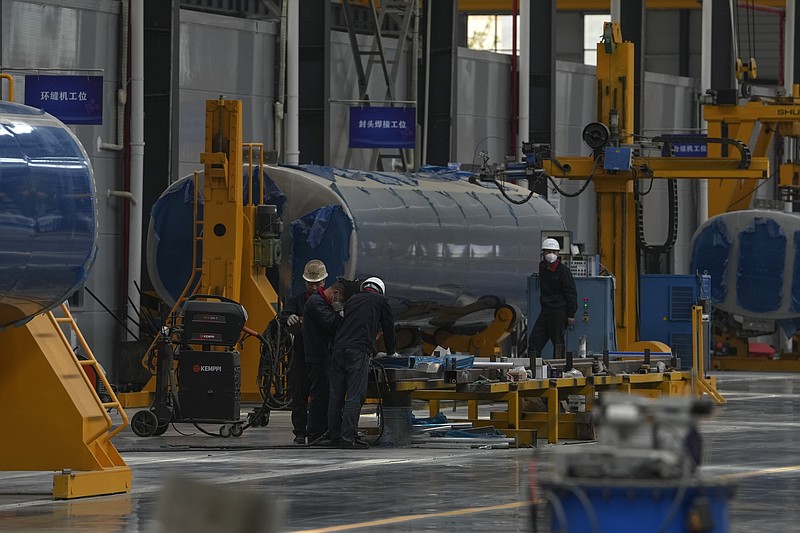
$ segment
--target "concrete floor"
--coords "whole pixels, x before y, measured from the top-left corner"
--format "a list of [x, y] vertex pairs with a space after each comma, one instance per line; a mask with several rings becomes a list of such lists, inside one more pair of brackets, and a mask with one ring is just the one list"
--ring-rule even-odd
[[[273, 530], [283, 532], [383, 531], [459, 531], [508, 532], [532, 530], [528, 501], [530, 464], [535, 460], [540, 471], [548, 471], [555, 448], [540, 440], [538, 449], [486, 450], [482, 449], [374, 448], [367, 450], [331, 450], [293, 446], [288, 413], [275, 411], [268, 427], [246, 431], [242, 437], [225, 439], [200, 435], [190, 424], [179, 424], [160, 437], [138, 438], [127, 429], [114, 442], [135, 475], [131, 494], [62, 501], [51, 500], [52, 472], [0, 472], [0, 531], [90, 531], [94, 532], [213, 531], [239, 532], [255, 531], [259, 513], [279, 524]], [[729, 402], [701, 425], [705, 449], [705, 473], [738, 482], [737, 492], [731, 506], [731, 532], [800, 531], [800, 506], [796, 505], [800, 487], [800, 458], [796, 447], [800, 437], [800, 374], [718, 373], [719, 389]], [[549, 530], [541, 519], [539, 531]]]

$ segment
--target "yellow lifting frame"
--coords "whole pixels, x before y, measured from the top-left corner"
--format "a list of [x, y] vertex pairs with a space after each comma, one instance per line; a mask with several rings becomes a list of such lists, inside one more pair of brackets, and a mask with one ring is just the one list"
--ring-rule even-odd
[[[798, 98], [798, 88], [795, 84], [792, 98], [763, 99], [749, 102], [743, 105], [704, 105], [704, 118], [708, 123], [708, 137], [725, 137], [738, 139], [748, 144], [756, 134], [752, 152], [753, 158], [766, 158], [772, 140], [776, 132], [789, 137], [800, 137], [800, 104]], [[750, 207], [752, 196], [758, 184], [757, 180], [745, 178], [729, 180], [717, 179], [712, 175], [708, 175], [709, 179], [708, 208], [710, 217], [722, 213], [746, 209]], [[721, 158], [721, 145], [708, 144], [708, 157]], [[781, 174], [789, 172], [792, 165], [781, 165]]]
[[[206, 100], [205, 147], [200, 159], [204, 165], [203, 188], [204, 209], [202, 222], [197, 219], [199, 174], [195, 173], [195, 229], [193, 255], [195, 266], [200, 241], [202, 245], [201, 268], [193, 272], [187, 285], [172, 310], [171, 317], [176, 314], [187, 297], [193, 295], [191, 290], [200, 276], [194, 293], [224, 296], [239, 302], [243, 305], [248, 315], [246, 327], [261, 334], [276, 315], [278, 307], [278, 295], [268, 280], [264, 268], [255, 264], [255, 224], [258, 207], [263, 202], [264, 180], [264, 151], [262, 143], [243, 143], [242, 138], [242, 102], [237, 100]], [[252, 339], [241, 347], [241, 397], [243, 402], [262, 402], [257, 376], [262, 347]], [[141, 393], [124, 394], [125, 408], [151, 404], [155, 386], [155, 377], [151, 377]], [[254, 198], [251, 180], [246, 180], [251, 186], [248, 202], [244, 203], [243, 171], [246, 167], [251, 176], [255, 165], [260, 168], [258, 178], [260, 198]], [[152, 345], [142, 360], [143, 366], [154, 372]], [[247, 153], [247, 165], [242, 164]], [[201, 226], [203, 231], [197, 232], [197, 226]]]
[[[642, 351], [646, 348], [656, 351], [670, 351], [669, 347], [657, 341], [641, 341], [637, 339], [638, 272], [636, 258], [636, 210], [633, 184], [635, 179], [642, 178], [633, 171], [604, 170], [592, 157], [572, 157], [543, 161], [543, 168], [550, 176], [575, 180], [592, 179], [597, 197], [597, 241], [601, 264], [617, 279], [615, 305], [615, 314], [618, 344], [621, 350]], [[620, 143], [632, 143], [634, 129], [633, 98], [633, 76], [634, 44], [622, 41], [618, 23], [607, 23], [606, 39], [597, 46], [597, 120], [609, 126], [611, 109], [618, 113]], [[710, 157], [701, 161], [656, 157], [634, 157], [632, 169], [649, 168], [654, 178], [674, 179], [703, 179], [710, 176], [723, 180], [749, 180], [753, 182], [769, 176], [769, 162], [767, 158], [752, 157], [748, 168], [738, 168], [740, 161], [728, 158]]]
[[[200, 157], [205, 166], [204, 186], [203, 249], [200, 293], [226, 296], [241, 303], [248, 313], [247, 327], [260, 333], [277, 314], [278, 296], [267, 278], [265, 269], [255, 264], [255, 224], [258, 206], [262, 203], [264, 187], [264, 152], [261, 143], [242, 143], [242, 102], [237, 100], [208, 100], [206, 104], [206, 128], [205, 151]], [[261, 345], [254, 339], [245, 343], [241, 350], [242, 401], [261, 402], [261, 397], [257, 377]], [[254, 164], [259, 164], [259, 188], [261, 198], [254, 198], [251, 180], [246, 181], [251, 185], [248, 203], [244, 205], [243, 186], [243, 163], [245, 148], [248, 154], [248, 171], [252, 177]], [[257, 152], [259, 160], [253, 160]]]
[[[51, 312], [37, 316], [24, 325], [0, 331], [0, 339], [6, 356], [0, 378], [0, 412], [6, 428], [1, 439], [0, 470], [58, 471], [54, 476], [53, 495], [57, 500], [129, 492], [131, 488], [132, 473], [110, 440], [127, 426], [128, 420], [103, 372], [99, 366], [66, 305], [62, 303], [61, 310], [64, 316], [58, 318]], [[92, 366], [111, 398], [111, 402], [102, 402], [84, 371], [84, 366]], [[70, 326], [89, 360], [79, 362], [61, 326], [62, 322]], [[114, 428], [108, 409], [115, 409], [122, 417], [122, 423]]]

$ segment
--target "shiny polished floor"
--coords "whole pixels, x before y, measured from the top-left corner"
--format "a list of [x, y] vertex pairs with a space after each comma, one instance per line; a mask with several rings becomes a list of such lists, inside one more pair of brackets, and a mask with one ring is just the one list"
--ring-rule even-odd
[[[242, 532], [271, 530], [256, 527], [259, 512], [277, 524], [276, 532], [378, 531], [382, 532], [451, 531], [509, 532], [533, 530], [528, 503], [530, 467], [535, 460], [540, 471], [548, 469], [554, 448], [541, 440], [538, 449], [374, 448], [367, 450], [330, 450], [292, 446], [288, 413], [276, 412], [266, 428], [247, 430], [242, 437], [226, 439], [201, 435], [190, 424], [179, 424], [160, 437], [138, 438], [127, 429], [114, 442], [135, 474], [131, 494], [53, 502], [51, 496], [52, 472], [0, 472], [0, 531], [89, 531], [96, 532], [210, 531]], [[728, 373], [718, 373], [719, 389], [729, 402], [700, 425], [704, 437], [705, 473], [736, 481], [738, 490], [731, 506], [731, 531], [746, 533], [800, 530], [800, 452], [800, 374]], [[549, 530], [541, 519], [539, 531]]]

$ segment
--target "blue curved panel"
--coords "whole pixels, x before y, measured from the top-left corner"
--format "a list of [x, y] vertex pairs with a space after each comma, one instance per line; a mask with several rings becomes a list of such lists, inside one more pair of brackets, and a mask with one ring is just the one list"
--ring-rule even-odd
[[0, 327], [20, 324], [60, 304], [85, 281], [96, 254], [96, 222], [95, 187], [91, 165], [85, 152], [76, 137], [57, 119], [39, 110], [11, 102], [0, 102]]
[[737, 279], [737, 305], [748, 311], [757, 312], [766, 312], [778, 310], [781, 306], [787, 240], [785, 234], [778, 223], [770, 218], [755, 217], [750, 225], [739, 234], [739, 249]]
[[[152, 207], [147, 242], [147, 263], [149, 275], [157, 291], [171, 306], [179, 298], [190, 279], [193, 269], [192, 259], [193, 255], [194, 213], [194, 180], [190, 177], [184, 177], [174, 183], [164, 191]], [[203, 220], [203, 195], [201, 189], [198, 196], [198, 219]], [[202, 262], [202, 240], [198, 245], [196, 265], [200, 266]]]
[[[169, 305], [173, 305], [183, 292], [192, 275], [194, 200], [194, 176], [185, 176], [174, 183], [160, 195], [152, 207], [147, 239], [147, 266], [149, 275], [157, 292]], [[263, 202], [277, 206], [280, 215], [286, 203], [286, 198], [283, 193], [265, 172]], [[243, 204], [248, 205], [251, 192], [254, 197], [258, 196], [261, 185], [258, 179], [260, 169], [256, 164], [250, 176], [245, 168], [243, 175]], [[203, 176], [202, 171], [198, 178], [198, 222], [204, 219]], [[198, 245], [196, 267], [202, 266], [202, 240]], [[189, 292], [194, 288], [199, 280], [198, 276]], [[202, 224], [198, 231], [202, 233]]]
[[800, 256], [797, 252], [800, 248], [800, 231], [795, 231], [793, 235], [794, 251], [795, 251], [793, 265], [793, 269], [791, 297], [791, 302], [790, 309], [794, 312], [800, 312]]
[[691, 273], [707, 274], [711, 275], [711, 301], [716, 304], [724, 301], [727, 297], [727, 268], [732, 242], [726, 224], [721, 217], [713, 220], [699, 231], [694, 240], [690, 268]]

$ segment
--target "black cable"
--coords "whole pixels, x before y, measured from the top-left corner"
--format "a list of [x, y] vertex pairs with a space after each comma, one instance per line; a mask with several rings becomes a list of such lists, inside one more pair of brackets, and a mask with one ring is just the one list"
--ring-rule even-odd
[[489, 182], [495, 184], [500, 191], [503, 197], [508, 201], [512, 203], [517, 205], [521, 205], [529, 201], [534, 194], [533, 190], [530, 190], [527, 196], [522, 200], [515, 200], [508, 196], [505, 190], [505, 187], [499, 183], [496, 179], [489, 180]]
[[[568, 193], [559, 188], [551, 176], [547, 176], [549, 181], [558, 193], [565, 197], [576, 197], [583, 193], [583, 192], [593, 180], [593, 177], [598, 165], [599, 158], [595, 158], [593, 167], [588, 177], [580, 189], [574, 193]], [[567, 169], [561, 166], [556, 160], [552, 160], [564, 173], [563, 178], [567, 178], [566, 173]]]
[[259, 390], [271, 409], [284, 409], [291, 401], [290, 389], [283, 386], [283, 382], [291, 372], [293, 343], [291, 335], [285, 329], [277, 318], [271, 321], [266, 328], [264, 336], [259, 336], [262, 340], [261, 355], [257, 377]]
[[[140, 340], [138, 336], [131, 331], [122, 321], [119, 317], [118, 317], [96, 296], [88, 287], [84, 286], [84, 288], [101, 306], [106, 311], [114, 318], [116, 322], [126, 330], [133, 337], [138, 341]], [[128, 318], [138, 326], [139, 326], [138, 322], [134, 321], [129, 315]]]
[[478, 151], [479, 146], [485, 141], [491, 139], [496, 139], [501, 141], [508, 146], [512, 145], [504, 138], [496, 136], [488, 136], [479, 140], [476, 144], [473, 154], [472, 164], [473, 166], [477, 163], [475, 162]]
[[632, 169], [633, 175], [633, 182], [635, 198], [637, 247], [644, 252], [663, 254], [669, 252], [673, 247], [677, 241], [678, 228], [677, 191], [677, 184], [675, 179], [668, 180], [668, 185], [669, 201], [668, 208], [669, 214], [668, 233], [664, 243], [659, 245], [651, 245], [647, 243], [644, 234], [644, 222], [643, 203], [640, 197], [644, 196], [650, 192], [642, 194], [638, 192], [638, 182], [635, 169]]
[[[377, 445], [383, 435], [385, 427], [385, 420], [383, 414], [383, 396], [381, 390], [382, 385], [386, 384], [388, 389], [388, 377], [386, 376], [385, 367], [378, 361], [374, 358], [370, 358], [370, 365], [373, 371], [373, 376], [376, 384], [376, 388], [379, 400], [377, 414], [379, 418], [378, 422], [379, 426], [379, 431], [378, 436], [372, 444]], [[384, 380], [380, 382], [378, 375], [378, 369], [380, 367]]]
[[631, 169], [633, 179], [634, 187], [635, 193], [636, 191], [637, 196], [642, 197], [647, 196], [652, 190], [655, 177], [651, 175], [651, 179], [650, 184], [646, 192], [639, 192], [638, 187], [637, 174], [635, 168]]
[[766, 178], [762, 179], [764, 180], [750, 192], [742, 196], [736, 200], [729, 203], [726, 209], [730, 209], [734, 205], [748, 197], [754, 195], [757, 190], [764, 185], [778, 174], [777, 170]]

